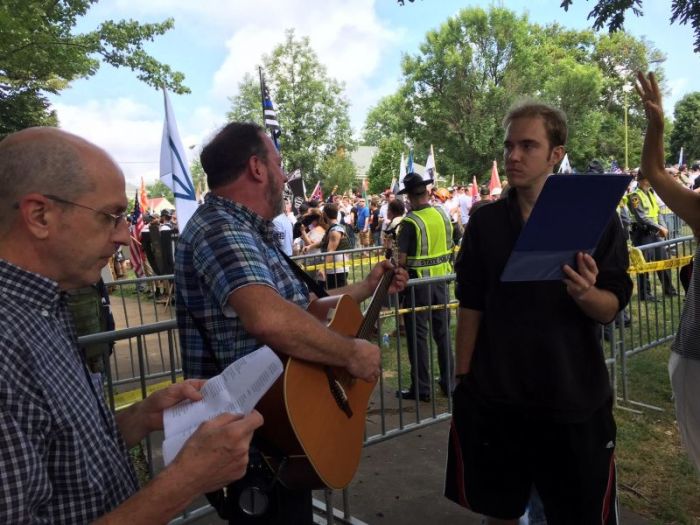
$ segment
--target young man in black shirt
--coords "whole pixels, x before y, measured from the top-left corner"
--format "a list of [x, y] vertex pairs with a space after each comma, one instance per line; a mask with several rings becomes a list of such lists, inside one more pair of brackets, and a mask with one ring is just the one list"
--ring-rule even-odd
[[514, 523], [524, 513], [533, 485], [541, 496], [549, 524], [616, 524], [614, 449], [616, 428], [612, 415], [612, 395], [600, 340], [600, 324], [610, 322], [629, 300], [632, 284], [627, 274], [628, 256], [619, 219], [614, 215], [593, 255], [578, 253], [574, 266], [565, 265], [563, 281], [501, 282], [500, 277], [515, 243], [536, 202], [547, 177], [564, 155], [567, 131], [564, 113], [543, 104], [528, 103], [513, 108], [505, 118], [504, 160], [510, 189], [506, 197], [478, 210], [470, 218], [456, 263], [458, 310], [455, 371], [459, 382], [454, 394], [453, 422], [446, 478], [446, 497], [489, 517], [491, 523]]

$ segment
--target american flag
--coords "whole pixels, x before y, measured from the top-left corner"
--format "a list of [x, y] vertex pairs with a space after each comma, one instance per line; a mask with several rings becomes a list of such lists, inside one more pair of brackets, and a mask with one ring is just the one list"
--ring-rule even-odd
[[130, 260], [135, 273], [139, 278], [145, 275], [143, 264], [144, 258], [144, 254], [141, 242], [141, 233], [144, 227], [143, 217], [139, 200], [139, 192], [137, 191], [135, 198], [134, 210], [131, 215], [130, 240], [129, 248], [130, 250]]
[[279, 139], [281, 135], [281, 129], [279, 124], [274, 106], [270, 97], [269, 91], [265, 83], [262, 68], [259, 69], [260, 77], [260, 82], [262, 98], [264, 125], [270, 132], [271, 137], [278, 151], [280, 150]]

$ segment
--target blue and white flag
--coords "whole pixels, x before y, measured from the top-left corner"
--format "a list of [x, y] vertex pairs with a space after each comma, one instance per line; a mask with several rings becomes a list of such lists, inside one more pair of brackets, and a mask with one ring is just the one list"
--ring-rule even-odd
[[395, 194], [404, 189], [404, 181], [407, 171], [406, 162], [402, 151], [401, 156], [399, 172], [398, 184], [392, 189]]
[[561, 174], [571, 174], [573, 171], [570, 164], [568, 157], [568, 153], [566, 153], [559, 167], [558, 173]]
[[264, 125], [269, 131], [274, 144], [278, 151], [280, 151], [280, 146], [279, 139], [281, 135], [281, 129], [273, 103], [271, 99], [269, 91], [266, 85], [262, 71], [262, 68], [259, 68], [261, 94], [263, 110]]
[[680, 151], [678, 163], [679, 167], [682, 165], [683, 165], [684, 155], [684, 149], [682, 146]]
[[413, 150], [414, 149], [410, 148], [408, 158], [406, 169], [406, 173], [412, 173], [414, 172], [413, 159]]
[[428, 157], [426, 161], [425, 168], [423, 175], [423, 180], [435, 179], [435, 159], [434, 154], [433, 147], [431, 144], [430, 152]]
[[165, 119], [162, 138], [160, 164], [160, 178], [174, 193], [178, 228], [181, 233], [197, 207], [196, 193], [191, 175], [188, 166], [188, 162], [179, 135], [171, 104], [166, 90], [164, 90]]

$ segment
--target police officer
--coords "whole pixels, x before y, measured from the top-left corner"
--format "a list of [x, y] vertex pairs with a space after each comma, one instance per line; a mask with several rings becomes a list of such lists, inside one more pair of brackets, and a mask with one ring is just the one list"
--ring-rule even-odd
[[[452, 272], [451, 256], [453, 252], [452, 225], [446, 212], [439, 206], [430, 206], [430, 195], [426, 187], [433, 179], [424, 180], [417, 173], [409, 173], [404, 180], [404, 189], [398, 193], [407, 195], [412, 209], [401, 222], [398, 235], [399, 263], [407, 268], [411, 279], [443, 276]], [[416, 395], [422, 401], [429, 401], [431, 394], [429, 353], [427, 337], [430, 318], [434, 340], [437, 346], [440, 375], [440, 387], [445, 396], [451, 392], [454, 363], [449, 332], [449, 312], [445, 307], [436, 310], [409, 313], [405, 319], [412, 384], [410, 389], [397, 391], [396, 396], [405, 399], [416, 399]], [[448, 301], [447, 283], [441, 282], [408, 287], [404, 293], [403, 307], [412, 308], [434, 305], [446, 305]]]
[[[654, 192], [645, 176], [639, 171], [637, 175], [638, 186], [636, 190], [628, 196], [628, 205], [632, 217], [631, 234], [631, 239], [634, 246], [639, 246], [661, 241], [664, 238], [668, 237], [668, 230], [665, 226], [659, 212], [659, 205]], [[648, 274], [638, 274], [638, 293], [641, 300], [655, 301]], [[661, 281], [664, 294], [668, 296], [676, 296], [677, 292], [673, 285], [670, 270], [663, 270], [656, 273]], [[666, 248], [658, 247], [651, 250], [646, 251], [645, 256], [649, 261], [666, 259]]]

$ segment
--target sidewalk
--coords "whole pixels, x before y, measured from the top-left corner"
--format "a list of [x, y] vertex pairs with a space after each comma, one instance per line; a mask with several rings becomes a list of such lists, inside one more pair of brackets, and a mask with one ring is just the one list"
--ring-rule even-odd
[[[353, 518], [370, 525], [479, 525], [482, 518], [443, 497], [443, 479], [447, 448], [448, 422], [442, 422], [365, 448], [359, 470], [349, 489], [350, 512]], [[626, 525], [650, 525], [652, 522], [621, 508], [620, 523]], [[197, 521], [197, 525], [219, 525], [224, 523], [213, 514]], [[342, 493], [334, 493], [333, 506], [339, 510], [342, 506]], [[323, 500], [323, 492], [313, 494], [316, 499]]]

